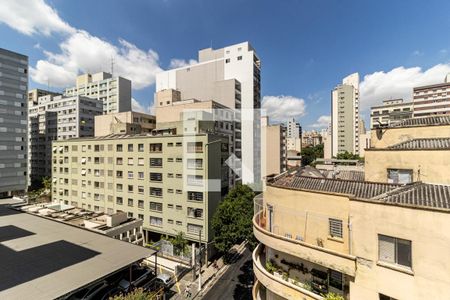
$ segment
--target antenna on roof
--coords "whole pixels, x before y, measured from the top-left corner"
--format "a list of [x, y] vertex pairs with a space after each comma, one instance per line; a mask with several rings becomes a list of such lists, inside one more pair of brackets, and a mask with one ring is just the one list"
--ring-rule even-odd
[[115, 57], [111, 56], [111, 74], [113, 78], [114, 70], [114, 58]]

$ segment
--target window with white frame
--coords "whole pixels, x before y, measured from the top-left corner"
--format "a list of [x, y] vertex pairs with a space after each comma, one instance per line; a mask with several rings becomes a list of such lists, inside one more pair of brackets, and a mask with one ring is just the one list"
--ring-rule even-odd
[[378, 234], [378, 243], [379, 253], [378, 257], [379, 261], [385, 262], [402, 266], [410, 268], [412, 267], [412, 252], [411, 241], [394, 237]]

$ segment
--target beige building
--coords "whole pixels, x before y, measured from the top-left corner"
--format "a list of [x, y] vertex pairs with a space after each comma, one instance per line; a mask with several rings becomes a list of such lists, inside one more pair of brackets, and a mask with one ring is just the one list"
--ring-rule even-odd
[[369, 181], [383, 182], [406, 183], [420, 181], [430, 183], [437, 183], [450, 184], [449, 170], [450, 166], [450, 116], [446, 115], [434, 116], [406, 119], [401, 122], [385, 128], [379, 128], [371, 132], [371, 147], [365, 150], [365, 179]]
[[443, 83], [417, 87], [414, 87], [413, 92], [414, 117], [420, 117], [434, 115], [450, 114], [450, 101], [449, 97], [450, 93], [450, 73], [445, 78]]
[[67, 88], [64, 93], [65, 96], [74, 96], [79, 95], [97, 99], [103, 102], [103, 114], [131, 111], [131, 93], [132, 85], [131, 81], [122, 77], [113, 77], [112, 74], [104, 72], [101, 72], [93, 74], [86, 73], [77, 77], [75, 87]]
[[100, 115], [95, 117], [95, 136], [105, 136], [111, 134], [131, 134], [150, 133], [156, 126], [156, 118], [155, 116], [143, 113], [131, 111], [127, 111], [129, 112], [112, 113], [105, 115]]
[[262, 163], [261, 161], [263, 179], [270, 175], [281, 174], [287, 170], [287, 156], [286, 133], [286, 127], [282, 124], [271, 125], [269, 122], [269, 117], [265, 116], [261, 118], [261, 145], [262, 143], [261, 153]]
[[341, 83], [332, 90], [331, 107], [332, 114], [331, 115], [331, 138], [332, 149], [331, 153], [334, 158], [340, 153], [347, 152], [355, 154], [359, 154], [359, 73], [354, 73], [344, 78]]
[[208, 101], [212, 100], [231, 109], [239, 110], [240, 132], [243, 143], [240, 157], [242, 164], [242, 182], [247, 183], [253, 183], [260, 184], [261, 176], [261, 162], [260, 151], [261, 147], [260, 136], [260, 112], [261, 106], [260, 83], [261, 62], [256, 53], [255, 49], [248, 42], [244, 42], [219, 49], [206, 48], [198, 51], [198, 63], [162, 72], [156, 75], [156, 92], [167, 90], [175, 90], [181, 93], [181, 99], [196, 99], [200, 101]]
[[322, 137], [321, 133], [315, 130], [310, 130], [312, 131], [304, 131], [302, 135], [302, 147], [315, 146], [316, 146], [323, 143], [322, 141]]
[[122, 211], [135, 218], [142, 219], [145, 241], [158, 240], [161, 234], [174, 235], [178, 232], [184, 232], [189, 240], [198, 241], [200, 233], [203, 242], [212, 240], [213, 234], [210, 228], [210, 221], [221, 199], [228, 192], [228, 168], [223, 164], [228, 156], [228, 139], [212, 134], [200, 133], [179, 135], [176, 128], [168, 128], [163, 130], [154, 130], [151, 134], [129, 135], [113, 135], [102, 137], [58, 141], [53, 143], [53, 194], [53, 201], [96, 211], [112, 213]]
[[254, 233], [260, 243], [253, 253], [253, 267], [256, 279], [253, 289], [253, 299], [323, 299], [327, 293], [335, 293], [347, 299], [381, 300], [396, 299], [450, 299], [450, 233], [441, 229], [450, 226], [450, 186], [417, 183], [406, 185], [367, 182], [354, 180], [330, 179], [293, 173], [282, 175], [269, 182], [266, 191], [255, 199]]
[[413, 102], [406, 102], [402, 99], [390, 99], [388, 100], [383, 100], [383, 104], [381, 106], [377, 106], [371, 107], [370, 120], [370, 129], [375, 128], [382, 127], [397, 123], [404, 119], [411, 118], [413, 113]]

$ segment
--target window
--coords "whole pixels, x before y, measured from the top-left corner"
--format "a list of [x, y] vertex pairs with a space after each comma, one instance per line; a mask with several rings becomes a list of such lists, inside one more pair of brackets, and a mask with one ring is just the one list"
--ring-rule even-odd
[[230, 59], [228, 57], [225, 61], [225, 63], [230, 63]]
[[144, 215], [142, 214], [138, 214], [138, 219], [144, 220], [142, 219], [144, 219]]
[[168, 204], [168, 208], [173, 209], [174, 205], [173, 207], [173, 204]]
[[162, 173], [150, 173], [150, 181], [156, 181], [161, 182], [162, 180]]
[[150, 146], [150, 152], [162, 152], [162, 143], [151, 143]]
[[138, 158], [138, 166], [144, 166], [144, 158]]
[[128, 158], [128, 165], [132, 166], [133, 164], [133, 158]]
[[172, 173], [168, 173], [167, 176], [169, 178], [173, 178], [174, 176], [174, 174]]
[[203, 209], [188, 207], [187, 211], [188, 217], [195, 218], [203, 218]]
[[199, 175], [188, 175], [187, 179], [187, 183], [188, 185], [199, 186], [203, 186], [203, 176]]
[[203, 201], [203, 193], [201, 192], [188, 191], [187, 196], [188, 194], [188, 200], [192, 201], [196, 201], [201, 202]]
[[153, 196], [158, 197], [162, 197], [162, 188], [160, 188], [150, 187], [150, 195]]
[[162, 167], [163, 161], [162, 163], [162, 158], [150, 158], [150, 167]]
[[201, 159], [188, 159], [187, 162], [187, 168], [190, 169], [202, 169], [203, 167], [203, 160]]
[[128, 218], [133, 218], [133, 213], [132, 212], [128, 212]]
[[180, 221], [176, 221], [176, 225], [181, 226], [182, 226], [182, 222]]
[[121, 144], [117, 144], [116, 147], [116, 152], [122, 152], [123, 150], [123, 145]]
[[123, 176], [123, 171], [116, 171], [116, 178], [122, 178]]
[[139, 194], [143, 194], [144, 192], [144, 187], [142, 186], [138, 186], [138, 192]]
[[182, 210], [182, 206], [180, 205], [176, 205], [176, 210]]
[[411, 241], [379, 234], [378, 236], [379, 256], [380, 261], [403, 266], [410, 268], [412, 267], [411, 246]]
[[138, 200], [138, 208], [143, 209], [144, 209], [144, 201], [142, 200]]
[[193, 224], [189, 224], [188, 222], [187, 227], [187, 232], [190, 233], [194, 234], [198, 234], [202, 231], [203, 227], [204, 226]]
[[131, 193], [133, 192], [133, 185], [128, 185], [128, 192]]
[[188, 142], [187, 145], [187, 152], [190, 153], [202, 153], [203, 151], [203, 143], [201, 142]]
[[124, 204], [123, 203], [123, 198], [121, 197], [117, 197], [116, 199], [116, 203], [120, 205]]
[[329, 218], [329, 235], [332, 237], [342, 238], [343, 237], [342, 220], [337, 219]]
[[410, 169], [389, 169], [387, 170], [388, 174], [388, 183], [397, 183], [402, 184], [411, 183], [413, 178], [412, 179], [413, 171]]
[[123, 163], [123, 158], [118, 158], [120, 157], [116, 158], [116, 164], [118, 165], [122, 165]]
[[134, 174], [133, 175], [133, 171], [128, 171], [128, 178], [131, 179], [132, 179]]
[[121, 184], [116, 184], [116, 190], [120, 192], [123, 190], [123, 185]]
[[150, 202], [150, 210], [161, 212], [162, 212], [163, 209], [162, 204], [163, 203], [154, 202]]
[[176, 162], [182, 162], [182, 158], [176, 158]]
[[150, 225], [160, 227], [162, 227], [162, 218], [151, 216], [150, 217]]
[[242, 60], [242, 56], [238, 56], [237, 59], [238, 61]]
[[133, 152], [133, 144], [128, 144], [128, 152]]
[[169, 162], [173, 162], [174, 161], [173, 158], [167, 158], [168, 163]]
[[138, 179], [143, 180], [144, 178], [144, 172], [138, 172]]
[[129, 197], [128, 202], [128, 206], [132, 207], [133, 205], [133, 199], [130, 199]]
[[138, 144], [138, 152], [144, 152], [144, 144]]
[[343, 289], [343, 274], [337, 271], [330, 269], [329, 272], [329, 284], [330, 286], [342, 291]]

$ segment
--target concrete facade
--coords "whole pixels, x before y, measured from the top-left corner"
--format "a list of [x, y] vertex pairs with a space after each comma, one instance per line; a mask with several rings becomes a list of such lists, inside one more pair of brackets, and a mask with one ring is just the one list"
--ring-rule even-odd
[[213, 100], [229, 108], [241, 110], [241, 132], [243, 141], [241, 158], [242, 162], [242, 183], [259, 183], [261, 178], [260, 110], [261, 106], [260, 83], [261, 62], [253, 48], [248, 42], [246, 42], [219, 49], [204, 49], [199, 51], [199, 62], [196, 64], [163, 72], [156, 75], [156, 92], [171, 89], [179, 91], [182, 99], [197, 99], [201, 101]]
[[332, 91], [331, 99], [332, 123], [332, 156], [336, 157], [338, 153], [342, 153], [346, 151], [355, 154], [359, 154], [359, 73], [354, 73], [343, 79], [342, 84], [335, 87]]
[[286, 127], [282, 124], [269, 124], [269, 118], [266, 116], [261, 118], [261, 142], [262, 146], [261, 151], [262, 163], [261, 161], [263, 179], [270, 175], [281, 174], [287, 170], [287, 155], [286, 132]]
[[383, 100], [383, 105], [371, 107], [370, 120], [370, 129], [380, 127], [380, 123], [384, 126], [392, 124], [397, 123], [403, 119], [411, 118], [413, 113], [413, 102], [404, 102], [403, 99], [391, 99], [389, 100]]
[[103, 102], [103, 114], [131, 111], [131, 94], [132, 84], [130, 80], [119, 76], [114, 78], [111, 73], [101, 72], [93, 74], [84, 74], [77, 77], [76, 84], [74, 87], [68, 88], [65, 90], [64, 95], [71, 96], [79, 95], [97, 99]]
[[143, 113], [131, 111], [127, 111], [129, 112], [112, 113], [104, 115], [99, 115], [95, 117], [95, 136], [105, 136], [111, 134], [130, 134], [149, 133], [156, 128], [156, 118], [155, 116]]
[[198, 241], [200, 230], [203, 241], [211, 241], [213, 234], [210, 228], [210, 221], [221, 199], [228, 191], [228, 168], [222, 164], [228, 156], [228, 140], [219, 136], [208, 134], [176, 135], [167, 130], [155, 131], [151, 134], [106, 136], [89, 139], [75, 139], [55, 142], [53, 146], [53, 201], [97, 211], [112, 213], [119, 211], [126, 211], [129, 217], [134, 217], [143, 220], [143, 226], [146, 242], [151, 234], [175, 235], [178, 231], [184, 232], [189, 240]]
[[450, 114], [450, 74], [445, 77], [445, 78], [443, 83], [425, 86], [415, 87], [414, 86], [413, 93], [414, 117], [422, 117], [426, 116], [435, 115]]
[[0, 197], [8, 196], [18, 192], [24, 192], [27, 188], [27, 100], [28, 78], [28, 57], [24, 55], [0, 48]]
[[37, 102], [29, 102], [28, 125], [28, 164], [30, 183], [37, 182], [41, 182], [43, 177], [48, 177], [52, 175], [51, 168], [51, 159], [52, 155], [51, 150], [52, 142], [56, 140], [62, 140], [81, 137], [88, 137], [94, 135], [94, 117], [102, 113], [102, 102], [96, 99], [80, 96], [53, 96], [52, 94], [39, 97]]

